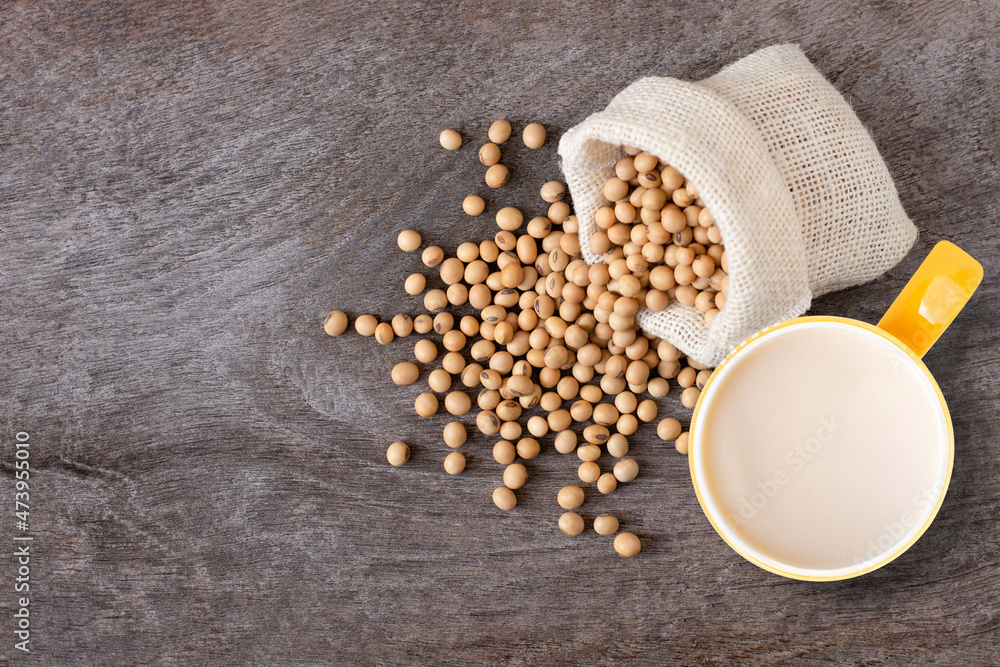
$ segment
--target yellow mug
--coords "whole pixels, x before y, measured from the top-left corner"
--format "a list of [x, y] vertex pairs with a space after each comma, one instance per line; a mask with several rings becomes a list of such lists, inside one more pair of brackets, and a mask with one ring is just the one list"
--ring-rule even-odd
[[831, 581], [862, 575], [885, 565], [907, 550], [929, 527], [944, 500], [953, 467], [954, 439], [948, 408], [939, 388], [921, 358], [957, 316], [982, 280], [982, 266], [952, 243], [938, 242], [877, 326], [841, 317], [803, 317], [781, 322], [750, 337], [728, 356], [704, 386], [691, 422], [689, 448], [691, 478], [703, 511], [722, 538], [745, 559], [776, 574], [800, 580]]

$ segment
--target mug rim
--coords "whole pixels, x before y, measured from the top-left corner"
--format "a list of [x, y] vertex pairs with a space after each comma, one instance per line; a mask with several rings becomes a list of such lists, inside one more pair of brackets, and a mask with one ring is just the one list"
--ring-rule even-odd
[[[746, 560], [763, 569], [787, 578], [805, 581], [837, 581], [861, 576], [884, 566], [903, 554], [924, 534], [936, 517], [947, 493], [953, 469], [954, 457], [954, 433], [949, 409], [939, 386], [930, 371], [919, 357], [903, 343], [886, 331], [863, 321], [835, 316], [804, 316], [786, 320], [761, 330], [749, 337], [728, 354], [705, 384], [693, 413], [689, 429], [689, 468], [692, 482], [702, 511], [720, 537], [735, 551]], [[717, 372], [729, 363], [746, 347], [764, 337], [786, 328], [803, 324], [823, 322], [850, 325], [876, 334], [892, 343], [904, 352], [925, 375], [935, 392], [941, 406], [948, 436], [948, 459], [940, 490], [932, 509], [921, 527], [904, 543], [885, 553], [874, 563], [862, 568], [839, 572], [845, 568], [834, 568], [839, 574], [822, 574], [824, 568], [814, 569], [819, 574], [805, 574], [788, 570], [757, 558], [746, 546], [732, 539], [721, 527], [726, 522], [716, 518], [709, 509], [706, 499], [710, 494], [702, 487], [696, 467], [696, 429], [700, 412], [711, 385], [719, 376]], [[808, 568], [793, 568], [804, 570]]]

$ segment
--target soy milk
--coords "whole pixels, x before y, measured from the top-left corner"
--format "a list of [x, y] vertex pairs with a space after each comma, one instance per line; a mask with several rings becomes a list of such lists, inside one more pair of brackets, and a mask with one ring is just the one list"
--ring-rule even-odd
[[877, 562], [910, 542], [933, 516], [950, 472], [950, 422], [932, 379], [904, 351], [879, 334], [861, 327], [837, 321], [806, 321], [772, 331], [753, 341], [717, 371], [699, 406], [695, 468], [702, 483], [702, 501], [712, 506], [718, 530], [758, 559], [777, 567], [798, 569], [800, 574], [815, 570], [857, 569], [862, 563]]

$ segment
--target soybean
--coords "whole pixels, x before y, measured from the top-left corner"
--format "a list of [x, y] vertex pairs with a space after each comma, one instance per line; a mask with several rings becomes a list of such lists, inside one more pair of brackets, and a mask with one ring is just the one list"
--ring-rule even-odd
[[575, 432], [567, 430], [563, 430], [554, 438], [554, 445], [557, 451], [563, 454], [567, 454], [575, 450], [577, 446], [577, 436]]
[[430, 268], [438, 266], [444, 259], [444, 252], [439, 246], [430, 246], [425, 248], [421, 256], [423, 264]]
[[443, 437], [445, 444], [452, 448], [457, 448], [462, 446], [467, 441], [467, 433], [464, 425], [459, 422], [450, 422], [445, 427], [443, 431]]
[[395, 467], [399, 467], [403, 465], [409, 460], [410, 454], [409, 448], [404, 442], [398, 441], [389, 445], [386, 452], [386, 456], [389, 463]]
[[617, 480], [613, 473], [602, 473], [597, 480], [597, 487], [600, 493], [605, 494], [612, 493], [617, 487]]
[[614, 547], [618, 554], [627, 558], [633, 557], [639, 553], [641, 549], [641, 543], [638, 537], [629, 532], [625, 532], [618, 535], [614, 541]]
[[344, 333], [348, 324], [348, 319], [346, 314], [338, 310], [334, 310], [327, 315], [324, 321], [323, 327], [326, 334], [330, 336], [338, 336]]
[[634, 480], [638, 473], [638, 465], [634, 459], [626, 458], [617, 462], [613, 469], [614, 475], [619, 482], [627, 483]]
[[678, 452], [683, 455], [687, 455], [689, 452], [689, 446], [690, 436], [688, 432], [684, 432], [678, 436], [675, 442], [675, 447]]
[[374, 334], [375, 338], [381, 345], [386, 345], [392, 342], [395, 338], [395, 334], [392, 325], [388, 323], [381, 323], [377, 325]]
[[415, 400], [415, 410], [419, 416], [427, 418], [436, 414], [438, 407], [438, 399], [434, 394], [426, 392], [418, 395]]
[[616, 433], [610, 435], [606, 444], [607, 450], [610, 455], [616, 458], [624, 457], [628, 453], [629, 445], [626, 436], [620, 433]]
[[462, 208], [465, 213], [471, 216], [479, 216], [485, 209], [485, 201], [477, 195], [468, 195], [463, 201]]
[[657, 426], [657, 434], [660, 439], [666, 441], [674, 440], [681, 434], [682, 430], [681, 424], [677, 419], [668, 417], [660, 421], [660, 422]]
[[559, 506], [567, 510], [572, 510], [581, 506], [584, 501], [584, 493], [581, 487], [574, 485], [567, 485], [558, 492], [557, 499]]
[[413, 330], [413, 319], [407, 314], [398, 314], [391, 320], [391, 326], [395, 335], [399, 337], [407, 337]]
[[481, 164], [488, 167], [497, 164], [501, 157], [501, 152], [499, 146], [495, 143], [489, 142], [480, 147], [478, 154]]
[[527, 477], [527, 472], [525, 466], [519, 463], [512, 463], [505, 468], [503, 475], [504, 485], [508, 488], [514, 490], [520, 489], [525, 484]]
[[443, 369], [436, 369], [429, 374], [428, 379], [428, 385], [435, 393], [445, 393], [450, 389], [452, 381], [451, 375]]
[[546, 137], [546, 132], [544, 127], [538, 123], [530, 123], [523, 129], [522, 138], [524, 145], [531, 149], [538, 149], [545, 143]]
[[485, 181], [488, 186], [495, 189], [503, 187], [509, 181], [509, 171], [506, 166], [500, 164], [496, 164], [488, 168], [485, 177]]
[[518, 456], [526, 460], [535, 458], [540, 453], [540, 444], [533, 438], [521, 438], [517, 444], [516, 449]]
[[516, 497], [513, 491], [505, 486], [496, 487], [492, 495], [494, 504], [500, 509], [506, 511], [512, 510], [516, 506], [517, 502]]
[[696, 405], [700, 396], [701, 392], [697, 387], [692, 386], [685, 389], [681, 395], [681, 401], [684, 406], [692, 410]]
[[443, 369], [453, 376], [460, 375], [467, 365], [467, 361], [460, 352], [453, 351], [444, 355], [441, 362]]
[[601, 514], [594, 519], [594, 531], [601, 535], [606, 536], [614, 534], [619, 529], [619, 521], [615, 516], [608, 514]]
[[523, 215], [520, 210], [512, 206], [508, 206], [500, 209], [496, 214], [496, 221], [497, 225], [501, 230], [510, 231], [515, 231], [521, 227], [523, 220]]
[[464, 471], [466, 464], [465, 456], [459, 452], [452, 452], [446, 456], [444, 462], [444, 468], [447, 473], [453, 475], [457, 475]]
[[456, 131], [452, 129], [446, 129], [440, 133], [439, 140], [441, 146], [447, 150], [454, 151], [461, 147], [462, 143], [461, 135]]
[[482, 410], [477, 416], [476, 420], [477, 426], [482, 433], [486, 435], [493, 435], [499, 432], [500, 424], [500, 420], [495, 413], [488, 410]]
[[493, 455], [496, 462], [502, 465], [506, 465], [511, 464], [515, 460], [516, 452], [514, 445], [510, 441], [504, 440], [500, 440], [493, 446]]
[[550, 203], [561, 201], [565, 195], [565, 187], [560, 181], [550, 181], [541, 186], [540, 195], [543, 200]]
[[581, 534], [584, 529], [584, 520], [580, 515], [574, 512], [566, 512], [560, 516], [558, 523], [560, 529], [568, 536], [575, 536]]
[[414, 331], [419, 334], [425, 334], [431, 332], [433, 325], [433, 318], [426, 314], [421, 314], [414, 318]]
[[419, 371], [416, 365], [410, 362], [400, 362], [394, 366], [391, 372], [391, 379], [396, 385], [403, 386], [408, 386], [415, 383], [419, 375]]
[[507, 121], [502, 119], [493, 122], [489, 129], [488, 134], [490, 141], [496, 144], [501, 144], [506, 142], [510, 137], [512, 129], [510, 123]]
[[368, 314], [364, 314], [355, 319], [355, 330], [361, 335], [366, 337], [373, 336], [379, 323], [373, 315]]
[[590, 461], [586, 461], [578, 467], [578, 476], [580, 480], [586, 483], [593, 483], [599, 480], [601, 473], [600, 467], [596, 462]]
[[512, 441], [519, 439], [523, 431], [521, 425], [515, 421], [506, 421], [500, 426], [499, 435], [504, 439]]
[[426, 279], [424, 275], [419, 273], [413, 273], [404, 281], [404, 289], [408, 295], [417, 295], [423, 292], [426, 287]]
[[638, 404], [635, 415], [643, 422], [650, 422], [656, 419], [658, 412], [658, 407], [655, 401], [647, 399]]
[[420, 234], [413, 230], [408, 229], [400, 232], [397, 237], [397, 243], [400, 249], [406, 252], [410, 252], [414, 251], [420, 247], [422, 240]]

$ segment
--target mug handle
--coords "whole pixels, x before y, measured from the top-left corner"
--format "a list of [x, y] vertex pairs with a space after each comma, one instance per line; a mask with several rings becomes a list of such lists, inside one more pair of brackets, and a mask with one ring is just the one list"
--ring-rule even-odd
[[877, 326], [895, 337], [919, 357], [923, 357], [960, 312], [982, 281], [983, 271], [982, 265], [950, 241], [941, 241], [936, 244], [879, 322]]

